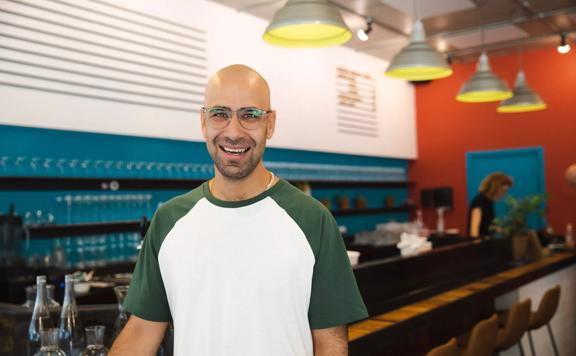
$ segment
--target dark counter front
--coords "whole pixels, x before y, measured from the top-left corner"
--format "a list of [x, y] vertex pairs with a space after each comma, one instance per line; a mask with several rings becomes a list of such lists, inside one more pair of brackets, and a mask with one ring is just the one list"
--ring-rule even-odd
[[508, 240], [502, 239], [489, 240], [485, 241], [479, 240], [461, 239], [451, 243], [416, 256], [406, 257], [399, 256], [360, 264], [354, 270], [357, 281], [370, 315], [376, 315], [425, 298], [509, 268], [510, 254]]

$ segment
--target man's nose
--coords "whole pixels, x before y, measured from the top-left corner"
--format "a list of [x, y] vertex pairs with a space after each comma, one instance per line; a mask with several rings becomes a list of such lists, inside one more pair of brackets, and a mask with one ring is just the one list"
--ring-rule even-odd
[[225, 135], [231, 138], [244, 136], [245, 132], [243, 127], [242, 127], [240, 123], [240, 119], [238, 118], [237, 113], [233, 113], [231, 118], [230, 121], [225, 129]]

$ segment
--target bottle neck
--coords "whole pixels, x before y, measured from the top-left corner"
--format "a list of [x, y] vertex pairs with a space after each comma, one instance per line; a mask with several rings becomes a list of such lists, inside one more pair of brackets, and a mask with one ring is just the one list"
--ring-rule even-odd
[[74, 285], [74, 281], [66, 281], [65, 286], [65, 290], [64, 297], [63, 306], [67, 305], [71, 305], [76, 306], [75, 296]]
[[65, 290], [63, 303], [60, 316], [60, 323], [69, 323], [71, 318], [77, 318], [78, 315], [75, 298], [74, 281], [68, 281], [68, 279], [65, 283]]
[[38, 318], [41, 313], [48, 312], [47, 301], [46, 281], [38, 281], [36, 288], [36, 296], [34, 308], [33, 313], [33, 318]]

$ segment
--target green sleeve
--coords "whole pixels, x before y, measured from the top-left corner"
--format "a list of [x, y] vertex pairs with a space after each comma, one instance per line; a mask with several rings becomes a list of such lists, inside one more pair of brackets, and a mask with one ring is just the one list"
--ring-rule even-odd
[[349, 260], [344, 243], [335, 220], [329, 211], [323, 209], [320, 220], [317, 224], [317, 238], [313, 240], [312, 248], [316, 258], [312, 283], [311, 297], [309, 309], [309, 321], [311, 329], [321, 329], [350, 323], [368, 317], [368, 313], [358, 288]]
[[123, 305], [127, 311], [143, 319], [151, 321], [171, 321], [171, 315], [163, 282], [158, 261], [158, 253], [160, 249], [160, 245], [164, 238], [159, 220], [161, 220], [161, 208], [154, 216], [144, 239], [138, 258], [129, 289]]

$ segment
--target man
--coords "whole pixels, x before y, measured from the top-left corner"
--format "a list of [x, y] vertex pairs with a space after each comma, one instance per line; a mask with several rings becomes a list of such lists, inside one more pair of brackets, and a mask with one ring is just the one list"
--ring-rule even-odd
[[143, 244], [124, 306], [133, 315], [113, 346], [110, 355], [154, 355], [163, 337], [168, 322], [174, 322], [174, 355], [240, 355], [244, 356], [347, 355], [347, 324], [368, 316], [357, 287], [337, 225], [330, 212], [319, 203], [267, 170], [261, 162], [266, 142], [274, 133], [276, 119], [275, 112], [270, 109], [270, 94], [268, 84], [257, 72], [245, 66], [233, 65], [220, 70], [209, 80], [205, 93], [205, 106], [201, 111], [202, 132], [216, 169], [214, 178], [188, 193], [177, 197], [162, 205], [155, 214]]
[[576, 189], [576, 163], [569, 165], [565, 173], [566, 182], [567, 181], [569, 185]]

